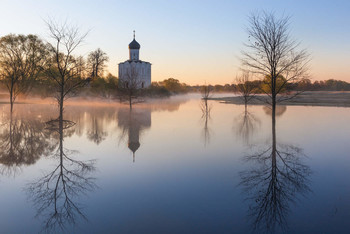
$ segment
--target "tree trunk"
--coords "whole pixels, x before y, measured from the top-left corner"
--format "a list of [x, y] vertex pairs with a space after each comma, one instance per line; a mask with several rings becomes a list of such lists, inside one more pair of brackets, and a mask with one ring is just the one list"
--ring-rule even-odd
[[[271, 163], [271, 178], [273, 182], [274, 185], [276, 185], [277, 181], [277, 157], [276, 138], [276, 128], [275, 109], [275, 101], [274, 104], [272, 107], [272, 144]], [[272, 189], [273, 193], [272, 194], [272, 198], [273, 196], [275, 201], [276, 197], [276, 189]]]
[[64, 79], [61, 80], [63, 81], [60, 88], [60, 93], [59, 108], [59, 118], [60, 124], [63, 120], [63, 116], [64, 104]]
[[10, 108], [11, 114], [12, 116], [13, 108], [13, 85], [11, 85], [10, 94]]
[[63, 98], [60, 99], [59, 114], [59, 121], [63, 121]]
[[10, 110], [12, 114], [13, 111], [13, 104], [12, 93], [10, 96]]
[[133, 95], [129, 94], [129, 106], [131, 110], [132, 108], [132, 96]]

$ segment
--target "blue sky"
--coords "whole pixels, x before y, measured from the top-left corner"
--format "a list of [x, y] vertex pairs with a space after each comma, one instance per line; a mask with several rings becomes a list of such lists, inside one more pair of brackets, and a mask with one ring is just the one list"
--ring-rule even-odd
[[247, 19], [252, 12], [265, 11], [272, 11], [279, 15], [288, 15], [292, 17], [290, 26], [293, 38], [301, 42], [301, 48], [306, 48], [311, 54], [310, 72], [312, 80], [339, 79], [350, 81], [350, 1], [282, 1], [272, 0], [264, 1], [260, 0], [248, 1], [199, 1], [195, 0], [159, 1], [150, 0], [146, 1], [84, 1], [80, 0], [62, 1], [26, 0], [28, 1], [2, 0], [0, 18], [0, 36], [11, 33], [22, 34], [37, 34], [48, 40], [48, 34], [44, 21], [50, 17], [60, 21], [67, 20], [73, 24], [80, 26], [82, 31], [91, 30], [84, 43], [76, 53], [86, 56], [90, 51], [100, 48], [107, 53], [110, 58], [108, 69], [113, 74], [117, 75], [117, 63], [128, 59], [128, 45], [132, 39], [132, 31], [136, 29], [136, 39], [141, 44], [140, 59], [152, 62], [152, 80], [161, 80], [171, 77], [190, 84], [215, 83], [232, 83], [238, 72], [240, 51], [244, 48], [243, 44], [247, 39], [245, 28], [248, 24]]

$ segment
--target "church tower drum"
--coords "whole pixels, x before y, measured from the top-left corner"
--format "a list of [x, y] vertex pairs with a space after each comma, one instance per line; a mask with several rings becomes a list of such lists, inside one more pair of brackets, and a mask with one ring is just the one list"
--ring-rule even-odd
[[139, 60], [139, 55], [140, 45], [135, 39], [135, 32], [134, 30], [134, 35], [133, 40], [129, 45], [129, 60], [131, 60], [135, 61]]

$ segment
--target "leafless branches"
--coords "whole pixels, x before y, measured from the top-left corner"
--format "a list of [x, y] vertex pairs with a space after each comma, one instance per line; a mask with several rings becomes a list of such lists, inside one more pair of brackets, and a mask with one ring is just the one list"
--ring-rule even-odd
[[[271, 81], [267, 83], [271, 91], [269, 94], [271, 98], [271, 105], [276, 106], [276, 97], [285, 87], [288, 82], [294, 82], [306, 78], [308, 69], [309, 56], [306, 50], [298, 50], [299, 43], [292, 39], [291, 38], [289, 30], [290, 17], [283, 17], [279, 19], [273, 14], [264, 12], [264, 13], [250, 16], [250, 25], [247, 30], [248, 34], [248, 43], [245, 44], [246, 50], [242, 52], [241, 62], [243, 70], [260, 75], [264, 78], [269, 75]], [[284, 77], [283, 81], [278, 86], [277, 83], [278, 77]]]
[[255, 97], [255, 92], [254, 94], [255, 88], [255, 87], [253, 83], [251, 82], [250, 77], [251, 76], [249, 72], [248, 71], [244, 71], [241, 75], [236, 77], [236, 83], [237, 91], [240, 96], [243, 100], [245, 104], [246, 109], [247, 107], [247, 105], [251, 99]]
[[87, 80], [79, 76], [81, 73], [81, 63], [80, 59], [75, 57], [73, 53], [84, 40], [88, 33], [80, 33], [79, 27], [71, 27], [66, 23], [62, 24], [52, 21], [46, 22], [52, 42], [50, 47], [51, 57], [51, 61], [46, 70], [48, 77], [54, 81], [56, 89], [56, 96], [60, 109], [60, 116], [62, 116], [64, 100], [74, 93], [79, 88], [86, 84]]
[[127, 70], [127, 72], [123, 73], [123, 76], [119, 78], [118, 90], [118, 94], [121, 101], [127, 100], [129, 104], [130, 109], [132, 109], [132, 104], [143, 102], [137, 98], [140, 96], [141, 88], [143, 88], [143, 83], [136, 68], [132, 65], [130, 65], [130, 66]]

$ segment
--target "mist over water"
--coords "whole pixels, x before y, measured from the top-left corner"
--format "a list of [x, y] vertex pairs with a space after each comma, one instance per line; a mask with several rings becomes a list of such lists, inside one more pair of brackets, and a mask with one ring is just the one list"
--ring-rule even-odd
[[[350, 147], [347, 141], [350, 131], [348, 123], [350, 112], [348, 108], [323, 107], [282, 106], [277, 108], [275, 125], [271, 123], [272, 114], [269, 108], [262, 106], [248, 106], [247, 110], [241, 105], [226, 104], [209, 100], [206, 110], [198, 94], [176, 96], [163, 100], [156, 99], [134, 105], [131, 111], [128, 106], [112, 101], [102, 101], [97, 99], [73, 98], [66, 103], [63, 116], [64, 122], [60, 124], [46, 122], [58, 118], [58, 109], [56, 103], [50, 100], [31, 99], [21, 100], [14, 107], [14, 113], [11, 118], [8, 104], [1, 104], [0, 146], [1, 224], [3, 233], [65, 232], [70, 233], [252, 233], [347, 233], [350, 227], [347, 221], [350, 217], [350, 187], [347, 179], [350, 175], [348, 154]], [[20, 220], [22, 225], [13, 225]]]

